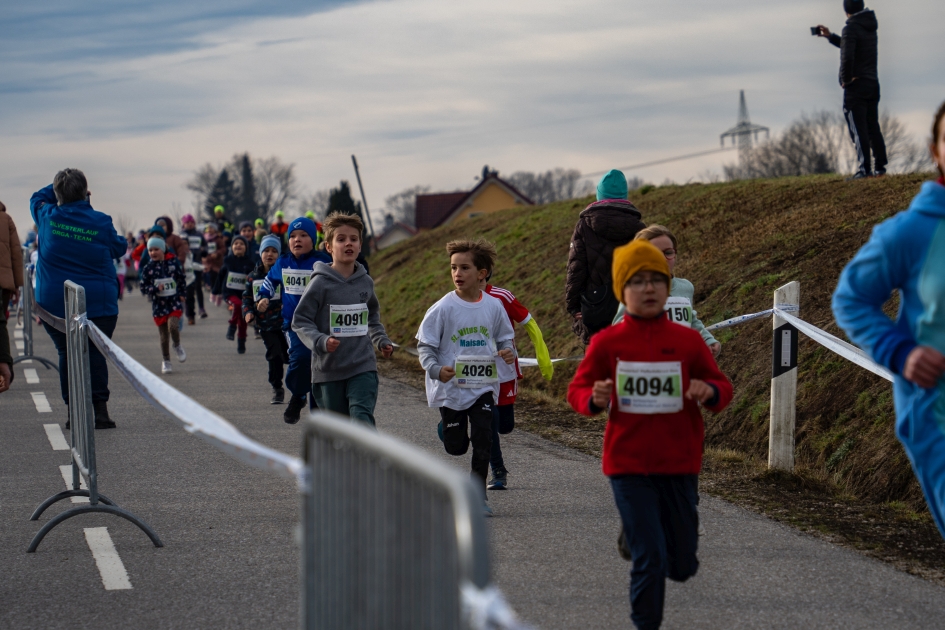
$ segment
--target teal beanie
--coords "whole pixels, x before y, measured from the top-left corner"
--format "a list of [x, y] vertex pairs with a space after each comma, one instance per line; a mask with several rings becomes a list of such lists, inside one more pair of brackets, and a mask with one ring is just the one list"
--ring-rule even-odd
[[621, 199], [626, 200], [628, 195], [628, 186], [626, 178], [621, 170], [612, 169], [603, 176], [597, 186], [597, 200], [614, 199]]

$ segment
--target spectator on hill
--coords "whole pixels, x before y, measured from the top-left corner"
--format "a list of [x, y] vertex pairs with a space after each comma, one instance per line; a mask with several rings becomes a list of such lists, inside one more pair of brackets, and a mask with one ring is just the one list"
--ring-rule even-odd
[[597, 200], [582, 211], [571, 240], [567, 269], [566, 292], [566, 308], [572, 319], [572, 329], [586, 346], [594, 333], [610, 325], [619, 306], [611, 287], [611, 268], [613, 249], [631, 241], [639, 230], [645, 228], [640, 211], [627, 199], [628, 191], [627, 180], [621, 171], [614, 169], [603, 176], [597, 187]]
[[851, 138], [856, 148], [859, 165], [858, 171], [849, 179], [857, 179], [885, 175], [887, 162], [886, 148], [879, 122], [878, 107], [880, 96], [877, 65], [878, 51], [878, 23], [874, 11], [864, 8], [864, 0], [844, 0], [843, 4], [848, 19], [840, 37], [822, 25], [817, 26], [817, 35], [828, 39], [830, 43], [840, 48], [841, 63], [839, 81], [844, 91], [843, 110]]
[[[894, 374], [894, 400], [896, 412], [896, 433], [910, 459], [940, 533], [945, 536], [945, 220], [945, 106], [943, 102], [934, 118], [932, 153], [941, 175], [937, 182], [925, 182], [909, 209], [877, 225], [870, 238], [844, 270], [833, 298], [833, 309], [837, 322], [850, 338], [876, 361]], [[900, 305], [896, 321], [889, 319], [883, 308], [893, 290], [898, 290]]]
[[11, 352], [7, 324], [7, 305], [18, 298], [18, 289], [24, 284], [23, 271], [24, 267], [23, 254], [16, 228], [12, 218], [7, 214], [5, 205], [0, 201], [0, 394], [9, 388], [13, 378], [13, 357]]
[[[55, 317], [64, 318], [63, 284], [68, 279], [85, 288], [87, 316], [109, 339], [118, 323], [118, 281], [112, 261], [125, 253], [128, 244], [115, 230], [111, 217], [92, 208], [86, 178], [79, 169], [65, 169], [56, 174], [53, 184], [33, 194], [30, 203], [32, 217], [39, 228], [36, 303]], [[92, 399], [96, 429], [115, 428], [115, 423], [108, 417], [107, 402], [109, 398], [107, 361], [94, 344], [89, 343], [89, 360]], [[66, 335], [44, 322], [44, 327], [58, 350], [61, 393], [65, 405], [69, 404]]]

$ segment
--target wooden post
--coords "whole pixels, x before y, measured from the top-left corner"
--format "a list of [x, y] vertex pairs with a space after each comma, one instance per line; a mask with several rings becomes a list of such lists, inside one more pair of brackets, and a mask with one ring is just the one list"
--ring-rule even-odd
[[[797, 378], [797, 360], [798, 332], [796, 328], [775, 314], [773, 318], [773, 353], [771, 391], [768, 468], [794, 471], [794, 448]], [[795, 281], [778, 288], [774, 294], [774, 307], [778, 308], [787, 305], [799, 307], [800, 284]], [[798, 310], [791, 314], [799, 317]]]

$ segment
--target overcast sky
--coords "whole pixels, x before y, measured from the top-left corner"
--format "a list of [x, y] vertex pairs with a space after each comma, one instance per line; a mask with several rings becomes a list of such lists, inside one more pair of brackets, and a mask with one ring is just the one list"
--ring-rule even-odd
[[[804, 111], [840, 108], [841, 92], [837, 84], [839, 50], [810, 34], [809, 27], [821, 23], [839, 32], [845, 19], [840, 0], [797, 0], [782, 3], [741, 0], [582, 0], [578, 1], [496, 0], [460, 4], [441, 0], [299, 1], [150, 0], [79, 3], [72, 0], [46, 0], [41, 3], [7, 3], [0, 17], [0, 195], [23, 234], [29, 226], [28, 198], [65, 166], [79, 167], [88, 175], [95, 207], [140, 228], [150, 225], [158, 214], [192, 209], [193, 195], [182, 186], [203, 163], [221, 164], [238, 151], [295, 163], [299, 180], [308, 193], [354, 178], [349, 155], [357, 154], [370, 207], [378, 217], [386, 196], [419, 183], [444, 191], [471, 187], [484, 163], [504, 173], [565, 167], [589, 173], [718, 147], [720, 133], [735, 123], [739, 89], [745, 89], [752, 121], [779, 131]], [[927, 135], [933, 111], [945, 96], [940, 77], [942, 2], [869, 2], [879, 18], [882, 103], [919, 138]], [[658, 184], [668, 177], [680, 183], [716, 171], [737, 156], [731, 152], [628, 172]]]

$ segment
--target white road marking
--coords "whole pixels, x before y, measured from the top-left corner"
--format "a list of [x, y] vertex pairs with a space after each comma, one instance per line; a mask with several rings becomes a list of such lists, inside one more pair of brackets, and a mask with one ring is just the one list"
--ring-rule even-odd
[[[63, 478], [65, 482], [67, 490], [72, 490], [72, 465], [63, 465], [59, 467]], [[71, 497], [71, 503], [88, 503], [90, 502], [88, 497]], [[80, 489], [87, 489], [87, 484], [80, 474]]]
[[70, 446], [66, 441], [63, 432], [58, 424], [43, 424], [45, 432], [53, 450], [58, 451], [66, 451], [70, 450]]
[[105, 590], [126, 590], [132, 588], [127, 572], [119, 556], [106, 527], [84, 528], [85, 536], [100, 573]]
[[[31, 359], [27, 359], [20, 362], [20, 363], [25, 364], [32, 364], [33, 361]], [[23, 356], [23, 355], [22, 351], [19, 356]]]
[[21, 340], [15, 340], [15, 346], [18, 351], [23, 351], [24, 349], [24, 342]]
[[36, 408], [39, 413], [51, 413], [52, 410], [46, 397], [43, 392], [31, 392], [32, 399]]
[[40, 382], [36, 369], [27, 368], [23, 370], [26, 380], [27, 384], [36, 384]]
[[15, 329], [14, 332], [14, 339], [23, 339], [23, 333], [22, 329]]

